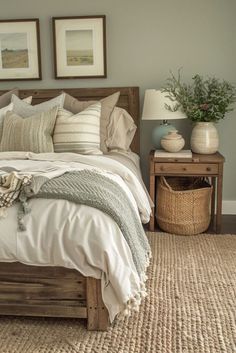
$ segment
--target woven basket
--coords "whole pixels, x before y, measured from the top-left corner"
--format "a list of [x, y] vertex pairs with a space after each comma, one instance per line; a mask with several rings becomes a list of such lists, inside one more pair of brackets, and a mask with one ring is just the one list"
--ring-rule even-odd
[[204, 232], [209, 227], [210, 221], [210, 203], [212, 190], [212, 186], [205, 180], [201, 178], [169, 178], [161, 177], [158, 184], [157, 195], [157, 218], [159, 226], [165, 231], [170, 233], [186, 235], [191, 235]]

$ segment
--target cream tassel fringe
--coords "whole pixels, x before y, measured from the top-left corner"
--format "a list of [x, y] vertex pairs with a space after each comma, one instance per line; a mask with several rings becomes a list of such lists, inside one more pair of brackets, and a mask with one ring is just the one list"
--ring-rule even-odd
[[[137, 292], [131, 297], [128, 300], [124, 305], [126, 307], [117, 315], [117, 319], [120, 320], [125, 319], [123, 318], [131, 316], [132, 312], [138, 312], [139, 310], [140, 305], [142, 301], [147, 295], [146, 285], [145, 282], [147, 281], [148, 277], [145, 273], [142, 273], [140, 277], [140, 290]], [[152, 256], [150, 252], [147, 254], [145, 270], [146, 273], [146, 271], [150, 263], [150, 260]]]

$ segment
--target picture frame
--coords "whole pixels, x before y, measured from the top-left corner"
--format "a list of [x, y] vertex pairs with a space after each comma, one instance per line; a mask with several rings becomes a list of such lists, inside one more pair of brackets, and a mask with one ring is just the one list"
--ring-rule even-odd
[[16, 19], [0, 20], [0, 81], [23, 80], [42, 80], [41, 63], [40, 40], [39, 18], [34, 18], [32, 19]]
[[55, 78], [58, 79], [94, 78], [107, 78], [106, 59], [106, 19], [105, 15], [98, 15], [96, 16], [85, 16], [63, 17], [53, 17], [52, 20], [53, 25], [54, 59]]

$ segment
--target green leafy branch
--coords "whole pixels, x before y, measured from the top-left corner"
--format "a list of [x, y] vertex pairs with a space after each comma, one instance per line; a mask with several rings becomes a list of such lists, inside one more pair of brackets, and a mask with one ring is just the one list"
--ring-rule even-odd
[[161, 90], [167, 93], [168, 98], [174, 103], [174, 106], [166, 105], [166, 109], [174, 111], [181, 109], [185, 112], [189, 119], [195, 122], [216, 122], [224, 118], [226, 113], [233, 110], [232, 104], [236, 101], [236, 87], [232, 84], [224, 80], [220, 80], [214, 77], [205, 79], [201, 76], [197, 74], [192, 78], [192, 84], [181, 83], [181, 70], [179, 68], [177, 78], [171, 71], [171, 77], [167, 79], [166, 87]]

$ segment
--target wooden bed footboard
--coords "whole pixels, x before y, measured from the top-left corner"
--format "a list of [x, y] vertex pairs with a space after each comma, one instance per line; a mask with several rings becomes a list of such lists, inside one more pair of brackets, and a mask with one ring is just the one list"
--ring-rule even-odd
[[77, 271], [60, 267], [52, 267], [30, 266], [16, 262], [14, 263], [0, 263], [0, 315], [40, 316], [45, 317], [53, 317], [80, 318], [87, 319], [87, 326], [88, 330], [106, 330], [109, 323], [108, 312], [103, 302], [101, 292], [101, 281], [90, 277], [86, 277]]

